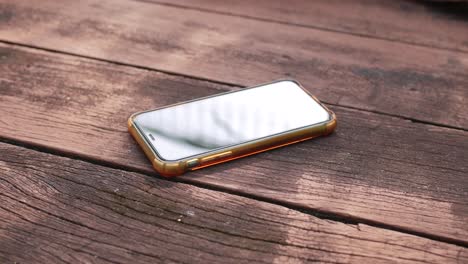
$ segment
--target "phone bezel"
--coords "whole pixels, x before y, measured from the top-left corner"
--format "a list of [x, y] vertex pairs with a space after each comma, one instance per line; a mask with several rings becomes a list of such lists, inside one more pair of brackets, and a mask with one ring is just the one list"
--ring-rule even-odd
[[[154, 153], [158, 159], [165, 162], [176, 163], [212, 155], [235, 147], [253, 144], [283, 135], [296, 132], [307, 128], [318, 127], [328, 123], [334, 119], [333, 113], [326, 107], [314, 96], [309, 93], [298, 81], [290, 79], [281, 79], [273, 82], [265, 83], [243, 89], [233, 91], [229, 91], [204, 97], [156, 108], [135, 113], [130, 118], [133, 122], [133, 124], [139, 134]], [[175, 160], [164, 159], [158, 152], [156, 148], [143, 132], [134, 119], [139, 115], [150, 112], [172, 107], [179, 105], [186, 104], [211, 98], [248, 90], [285, 81], [294, 83], [306, 93], [311, 98], [321, 106], [328, 114], [328, 119], [322, 122], [309, 125], [289, 130], [263, 137], [247, 141], [241, 143], [224, 146], [205, 152], [182, 158]]]

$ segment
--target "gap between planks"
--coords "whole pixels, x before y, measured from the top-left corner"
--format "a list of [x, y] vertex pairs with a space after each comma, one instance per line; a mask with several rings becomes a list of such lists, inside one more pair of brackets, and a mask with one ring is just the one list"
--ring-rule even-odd
[[[355, 225], [363, 224], [378, 228], [416, 236], [436, 241], [455, 245], [468, 248], [468, 242], [460, 240], [412, 230], [394, 226], [376, 221], [350, 216], [329, 211], [324, 211], [317, 209], [306, 208], [302, 206], [279, 200], [272, 198], [264, 197], [236, 190], [231, 190], [205, 183], [186, 181], [183, 176], [172, 178], [157, 177], [158, 179], [173, 182], [178, 182], [194, 186], [205, 189], [234, 195], [250, 199], [277, 205], [322, 219]], [[134, 172], [146, 175], [152, 177], [156, 176], [141, 169], [131, 168], [115, 163], [103, 160], [99, 160], [89, 157], [78, 155], [40, 144], [26, 142], [0, 136], [0, 142], [20, 147], [54, 155], [87, 162], [93, 164], [130, 172]]]
[[[52, 151], [57, 151], [57, 153], [66, 153], [62, 155], [71, 155], [69, 156], [74, 157], [78, 154], [74, 154], [68, 150], [61, 150], [57, 147], [52, 147], [47, 145], [43, 143], [27, 143], [29, 142], [33, 142], [35, 141], [17, 139], [16, 142], [20, 142], [20, 145], [22, 141], [26, 143], [33, 147], [37, 146], [46, 148]], [[448, 238], [442, 235], [434, 235], [426, 234], [429, 232], [423, 231], [414, 231], [411, 226], [401, 228], [401, 230], [407, 230], [415, 234], [420, 234], [432, 236], [439, 240], [444, 242], [453, 240], [452, 238]], [[333, 210], [329, 210], [325, 212], [325, 216], [331, 212], [331, 216], [344, 216], [345, 219], [362, 219], [358, 216], [356, 217], [352, 216], [350, 217], [346, 213], [336, 214]], [[119, 163], [113, 163], [113, 161], [103, 161], [101, 164], [117, 166], [116, 168], [124, 168], [130, 170], [123, 164], [119, 165]], [[220, 188], [217, 190], [222, 190], [225, 192], [230, 192], [225, 190], [224, 186], [218, 187], [210, 183], [205, 183], [194, 183], [197, 184], [202, 184], [199, 186], [208, 186], [211, 188]], [[87, 153], [81, 153], [77, 156], [83, 157], [96, 162], [97, 158], [92, 156]], [[284, 204], [298, 208], [297, 210], [304, 210], [302, 206], [296, 206], [293, 202], [289, 201], [285, 201]], [[281, 202], [276, 200], [278, 198], [260, 197], [260, 199], [265, 199], [265, 201]], [[140, 170], [137, 168], [133, 171], [137, 171], [139, 172], [144, 171], [148, 175], [154, 175], [153, 171], [144, 170]], [[395, 227], [391, 222], [390, 224], [382, 224], [397, 230], [401, 227]], [[375, 223], [379, 225], [383, 225], [378, 221], [370, 220], [363, 220], [371, 223]], [[232, 192], [235, 193], [240, 192], [241, 195], [249, 195], [244, 192], [235, 190]], [[10, 140], [16, 137], [10, 137], [6, 136], [4, 140]], [[322, 211], [313, 209], [309, 212], [320, 212]], [[464, 246], [468, 242], [462, 242]], [[460, 240], [460, 238], [456, 238], [455, 241]], [[48, 53], [44, 52], [43, 55]], [[125, 131], [119, 131], [123, 133]], [[179, 180], [185, 180], [185, 178]], [[254, 197], [256, 197], [254, 192]]]
[[[13, 187], [6, 195], [6, 205], [2, 204], [7, 217], [1, 224], [13, 224], [6, 229], [7, 246], [12, 250], [11, 254], [0, 251], [11, 257], [42, 258], [45, 248], [35, 246], [47, 239], [53, 244], [67, 247], [59, 251], [59, 256], [70, 256], [75, 260], [76, 251], [96, 257], [106, 256], [126, 261], [138, 259], [143, 262], [154, 263], [155, 258], [160, 260], [176, 258], [193, 261], [192, 256], [199, 258], [226, 258], [234, 263], [263, 260], [271, 255], [292, 259], [328, 261], [335, 256], [339, 260], [351, 255], [346, 262], [362, 263], [361, 258], [373, 258], [375, 262], [393, 261], [418, 262], [457, 262], [466, 259], [466, 250], [460, 247], [365, 225], [354, 226], [320, 219], [283, 207], [258, 201], [251, 203], [245, 198], [222, 193], [212, 196], [215, 192], [184, 184], [178, 186], [158, 179], [146, 181], [144, 175], [122, 171], [114, 171], [110, 168], [98, 167], [90, 163], [40, 153], [3, 143], [2, 149], [6, 151], [5, 167], [10, 178], [2, 182]], [[32, 238], [25, 241], [29, 249], [25, 255], [21, 248], [25, 244], [14, 241], [18, 236]], [[56, 173], [52, 165], [62, 164], [71, 169]], [[95, 172], [91, 183], [80, 175], [84, 173]], [[33, 156], [30, 163], [14, 161], [23, 156]], [[35, 191], [36, 183], [33, 178], [45, 185], [45, 190]], [[94, 212], [96, 207], [106, 210], [106, 216]], [[186, 194], [193, 198], [194, 206], [185, 200]], [[76, 204], [69, 203], [69, 198], [80, 201]], [[117, 240], [119, 232], [128, 234]], [[129, 184], [127, 188], [118, 189], [123, 183]], [[114, 219], [124, 217], [126, 224]], [[46, 220], [58, 218], [59, 224]], [[107, 181], [109, 174], [113, 174], [111, 183]], [[37, 213], [36, 217], [28, 217], [31, 212]], [[165, 245], [170, 246], [170, 255], [166, 250]], [[187, 206], [195, 211], [187, 213]], [[88, 198], [97, 194], [95, 201]], [[289, 227], [285, 233], [281, 226]], [[229, 226], [224, 225], [221, 221], [227, 221]], [[57, 180], [50, 181], [49, 175]], [[70, 214], [70, 209], [78, 210]], [[18, 193], [22, 199], [15, 198]], [[304, 230], [312, 232], [305, 235]], [[224, 204], [228, 198], [231, 202]], [[85, 256], [78, 255], [79, 260]], [[29, 229], [32, 223], [34, 230]], [[348, 244], [354, 245], [348, 249]], [[22, 182], [21, 186], [14, 185]], [[56, 248], [49, 248], [56, 252]], [[213, 255], [213, 248], [217, 249]]]
[[[251, 86], [284, 76], [296, 76], [305, 83], [315, 83], [314, 93], [327, 102], [351, 105], [355, 107], [393, 113], [427, 121], [466, 128], [467, 117], [463, 110], [463, 99], [465, 95], [467, 58], [466, 54], [405, 45], [376, 39], [364, 39], [335, 33], [278, 24], [272, 32], [270, 23], [239, 18], [122, 0], [115, 3], [90, 2], [72, 5], [48, 1], [38, 7], [28, 0], [15, 1], [13, 5], [4, 0], [3, 13], [9, 14], [2, 24], [1, 38], [22, 43], [71, 52], [176, 72], [182, 72], [188, 75]], [[138, 21], [152, 16], [151, 24], [161, 25], [156, 27]], [[213, 21], [225, 19], [225, 23], [214, 26]], [[111, 17], [122, 17], [118, 21]]]
[[[0, 39], [0, 42], [8, 46], [13, 46], [42, 51], [65, 55], [108, 63], [116, 65], [156, 72], [167, 74], [173, 76], [188, 78], [195, 80], [202, 81], [228, 86], [235, 88], [246, 88], [246, 86], [234, 83], [215, 80], [187, 74], [175, 72], [129, 63], [105, 59], [97, 57], [84, 55], [76, 53], [59, 50], [38, 46], [14, 42], [2, 39]], [[328, 105], [337, 106], [349, 109], [378, 114], [386, 116], [398, 118], [416, 123], [426, 124], [446, 128], [463, 131], [468, 131], [468, 128], [458, 127], [440, 123], [422, 120], [397, 114], [393, 114], [380, 111], [360, 108], [347, 105], [335, 104], [322, 100], [321, 101]]]
[[298, 27], [311, 29], [348, 35], [362, 38], [382, 40], [392, 42], [404, 44], [411, 46], [418, 47], [422, 47], [435, 49], [440, 50], [453, 51], [468, 54], [468, 52], [462, 49], [441, 47], [422, 43], [418, 43], [396, 39], [388, 38], [380, 36], [367, 34], [363, 33], [353, 32], [317, 26], [299, 23], [288, 22], [279, 20], [263, 18], [264, 17], [257, 17], [249, 15], [245, 15], [223, 11], [216, 10], [191, 6], [186, 6], [181, 4], [177, 4], [157, 1], [158, 0], [131, 0], [129, 1], [140, 2], [150, 4], [170, 7], [209, 13], [241, 18], [265, 22]]
[[[30, 145], [43, 146], [46, 148], [50, 148], [57, 149], [61, 152], [70, 153], [67, 155], [74, 155], [83, 156], [89, 159], [100, 160], [102, 160], [100, 158], [95, 155], [91, 154], [95, 152], [82, 151], [80, 152], [75, 152], [71, 149], [65, 149], [63, 148], [59, 145], [49, 144], [48, 141], [42, 142], [38, 141], [33, 137], [26, 137], [25, 139], [20, 137], [18, 139], [17, 135], [8, 135], [8, 132], [7, 134], [3, 136], [8, 139], [15, 139], [19, 142], [36, 142]], [[330, 208], [324, 209], [326, 210], [321, 209], [320, 204], [318, 204], [320, 210], [328, 212], [330, 212], [333, 214], [338, 214], [336, 213], [337, 211], [339, 215], [344, 215], [345, 217], [359, 219], [369, 219], [359, 214], [352, 214], [354, 213], [349, 214], [350, 210], [345, 210], [344, 212], [339, 209], [335, 208]], [[411, 225], [403, 225], [403, 227], [402, 228], [406, 230], [414, 230], [411, 232], [419, 232], [423, 234], [430, 233], [428, 234], [433, 234], [432, 229], [421, 229], [418, 227], [413, 225], [418, 223], [416, 222]], [[371, 217], [371, 219], [367, 221], [371, 222], [382, 223], [383, 223], [389, 226], [392, 226], [401, 227], [402, 225], [400, 225], [398, 221], [401, 221], [397, 218], [397, 222], [392, 221], [387, 221], [387, 219], [385, 218], [381, 218], [376, 220]], [[228, 183], [225, 187], [225, 184], [221, 184], [221, 186], [215, 182], [210, 182], [208, 179], [208, 182], [205, 182], [206, 179], [202, 180], [201, 179], [201, 184], [206, 185], [204, 184], [211, 186], [219, 186], [214, 188], [220, 188], [220, 190], [229, 189], [227, 190], [231, 189]], [[234, 188], [234, 192], [239, 191], [245, 193], [252, 193], [252, 190], [254, 195], [257, 195], [257, 191], [261, 190], [258, 195], [262, 196], [262, 195], [261, 191], [269, 190], [270, 189], [265, 189], [265, 190], [261, 188], [247, 191], [243, 189], [238, 189]], [[146, 174], [150, 175], [154, 175], [154, 171], [148, 166], [136, 166], [136, 170], [137, 169], [139, 169], [146, 172]], [[107, 159], [107, 161], [105, 162], [108, 162], [112, 164], [120, 164], [121, 167], [125, 168], [129, 167], [130, 168], [134, 168], [135, 166], [129, 165], [130, 166], [125, 165], [128, 163], [117, 162], [111, 159]], [[450, 240], [454, 238], [445, 235], [446, 230], [442, 229], [440, 229], [438, 234], [434, 235], [436, 236], [446, 238]], [[135, 163], [147, 165], [146, 158], [145, 160], [143, 156], [140, 156], [141, 160], [132, 160], [137, 162]], [[268, 197], [264, 197], [263, 199], [269, 199], [278, 200], [282, 201], [284, 199], [280, 196], [276, 196], [272, 198]], [[35, 51], [38, 55], [40, 54], [45, 57], [49, 56], [53, 56], [51, 55], [46, 52], [39, 51]], [[196, 88], [197, 87], [201, 88], [201, 86], [197, 86], [196, 82], [200, 82], [193, 79], [186, 78], [184, 79], [190, 80], [191, 85], [194, 84]], [[122, 129], [117, 131], [111, 130], [113, 132], [120, 132], [118, 133], [122, 135], [125, 133], [128, 137], [128, 133], [125, 132], [127, 131]], [[295, 200], [288, 200], [284, 202], [287, 204], [297, 205], [297, 204]], [[214, 85], [208, 82], [201, 82], [203, 83], [199, 85], [206, 86], [217, 86], [219, 85]], [[131, 148], [135, 151], [139, 150], [135, 145], [130, 142], [127, 144], [131, 144]], [[456, 238], [455, 239], [464, 241], [464, 237], [456, 235], [456, 233], [454, 233]], [[297, 208], [310, 208], [307, 204], [300, 204], [302, 205]], [[67, 59], [72, 59], [77, 60], [77, 58], [73, 58], [72, 56], [63, 56], [62, 54], [63, 58], [70, 57]], [[193, 180], [190, 177], [182, 179], [183, 180], [191, 181]], [[122, 71], [126, 68], [131, 71], [133, 70], [129, 67], [122, 67]], [[92, 62], [98, 66], [100, 65], [102, 66], [106, 64], [101, 64], [96, 62]], [[92, 125], [93, 127], [103, 129], [102, 127]], [[436, 221], [439, 226], [440, 224], [445, 222]], [[361, 113], [363, 114], [365, 112], [358, 111], [354, 111], [357, 113]], [[157, 74], [159, 75], [162, 73], [153, 72], [153, 74]], [[313, 210], [318, 208], [315, 206], [311, 208]], [[18, 52], [22, 49], [21, 48], [17, 48]], [[116, 67], [117, 66], [109, 64], [111, 65], [108, 66]], [[151, 74], [151, 71], [148, 71], [147, 74]], [[358, 174], [356, 175], [364, 176], [357, 172]], [[310, 197], [315, 197], [316, 194], [312, 194], [314, 195]], [[220, 176], [214, 175], [214, 176], [215, 178]], [[341, 201], [336, 201], [340, 204], [341, 204]], [[181, 78], [177, 76], [173, 78]], [[152, 107], [147, 105], [146, 105], [145, 107]], [[369, 129], [373, 129], [373, 127], [369, 127]], [[39, 57], [34, 58], [39, 60]], [[430, 129], [430, 126], [428, 126], [427, 129]], [[456, 131], [451, 131], [452, 134]], [[189, 83], [185, 83], [185, 85], [183, 86], [185, 86]], [[55, 55], [54, 56], [59, 56], [59, 54]], [[51, 61], [54, 62], [58, 62], [60, 61]], [[58, 65], [62, 65], [63, 64], [59, 63]], [[437, 226], [432, 226], [432, 228], [436, 227]], [[47, 70], [50, 67], [46, 67]], [[24, 86], [27, 83], [23, 83]], [[177, 84], [173, 84], [176, 86], [177, 88]], [[395, 118], [395, 121], [397, 121], [397, 118]], [[447, 130], [448, 133], [451, 130]], [[363, 214], [367, 216], [367, 213]], [[88, 60], [91, 62], [93, 61], [92, 60]], [[90, 77], [93, 79], [92, 75]], [[408, 143], [410, 142], [404, 142], [406, 143], [404, 144]], [[102, 87], [105, 88], [105, 85]], [[25, 68], [29, 68], [28, 66]], [[54, 84], [52, 84], [53, 88]], [[340, 109], [336, 109], [337, 111]], [[376, 115], [374, 116], [378, 116], [380, 115]], [[425, 126], [421, 126], [421, 128], [423, 127]], [[137, 152], [133, 152], [134, 154]], [[441, 201], [445, 201], [444, 199]], [[430, 211], [429, 209], [428, 214]], [[75, 70], [77, 70], [76, 67]], [[380, 117], [383, 118], [383, 116]], [[28, 49], [23, 49], [26, 50]], [[27, 51], [22, 51], [25, 52]], [[94, 69], [95, 70], [98, 68]], [[133, 83], [132, 86], [133, 88]], [[21, 87], [16, 87], [19, 88]], [[270, 159], [265, 159], [268, 160]], [[229, 166], [231, 165], [226, 165]], [[375, 196], [378, 197], [380, 196]], [[383, 198], [386, 196], [382, 197]]]

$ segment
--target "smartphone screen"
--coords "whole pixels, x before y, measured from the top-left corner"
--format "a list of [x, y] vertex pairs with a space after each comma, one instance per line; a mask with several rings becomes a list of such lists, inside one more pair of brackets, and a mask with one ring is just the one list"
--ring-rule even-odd
[[274, 83], [207, 98], [138, 114], [133, 121], [161, 159], [168, 161], [180, 160], [215, 150], [241, 144], [328, 121], [331, 119], [329, 112], [308, 94], [294, 81], [279, 81]]

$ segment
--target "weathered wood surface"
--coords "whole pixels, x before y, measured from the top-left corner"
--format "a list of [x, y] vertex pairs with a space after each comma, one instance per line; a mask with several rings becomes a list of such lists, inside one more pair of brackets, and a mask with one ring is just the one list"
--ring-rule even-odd
[[[284, 204], [317, 210], [364, 221], [383, 224], [466, 244], [468, 236], [468, 169], [467, 164], [468, 132], [411, 122], [396, 118], [338, 107], [332, 107], [340, 119], [337, 133], [329, 137], [313, 140], [187, 174], [177, 179], [185, 182], [202, 184], [276, 201]], [[236, 88], [124, 66], [22, 48], [18, 49], [0, 45], [0, 113], [0, 137], [47, 148], [124, 168], [155, 174], [149, 163], [126, 130], [126, 118], [133, 112], [200, 97]]]
[[[0, 143], [0, 263], [109, 263], [202, 262], [243, 263], [252, 262], [279, 263], [316, 261], [346, 263], [417, 262], [440, 263], [468, 263], [468, 106], [468, 34], [464, 9], [449, 14], [421, 1], [387, 1], [357, 0], [353, 2], [279, 1], [249, 1], [250, 8], [241, 2], [141, 0], [63, 1], [0, 0], [0, 41], [7, 44], [0, 44], [0, 140], [28, 148]], [[340, 118], [337, 134], [190, 173], [173, 181], [160, 180], [126, 130], [126, 118], [134, 112], [285, 77], [298, 78], [314, 94], [328, 103]]]
[[5, 263], [155, 263], [163, 262], [200, 263], [295, 263], [309, 261], [344, 263], [390, 263], [394, 262], [417, 263], [463, 263], [468, 261], [468, 249], [461, 247], [414, 236], [364, 225], [354, 225], [325, 220], [280, 206], [183, 184], [161, 180], [145, 175], [118, 170], [0, 143], [0, 170], [3, 174], [0, 178], [0, 262]]
[[276, 22], [358, 35], [373, 38], [378, 38], [413, 44], [445, 49], [450, 49], [468, 52], [468, 6], [467, 2], [449, 3], [445, 1], [419, 1], [397, 0], [388, 1], [374, 0], [356, 0], [352, 1], [332, 0], [323, 1], [295, 0], [284, 1], [280, 0], [258, 0], [254, 1], [244, 0], [226, 0], [222, 1], [210, 0], [136, 0], [183, 7], [199, 10]]
[[381, 112], [461, 128], [468, 129], [468, 111], [466, 105], [468, 94], [468, 53], [440, 50], [388, 41], [354, 36], [326, 31], [180, 8], [176, 8], [139, 1], [110, 0], [100, 1], [60, 1], [44, 0], [40, 2], [28, 0], [1, 0], [0, 5], [0, 39], [30, 45], [103, 59], [116, 61], [223, 82], [241, 85], [252, 85], [290, 75], [305, 83], [313, 93], [328, 103]]

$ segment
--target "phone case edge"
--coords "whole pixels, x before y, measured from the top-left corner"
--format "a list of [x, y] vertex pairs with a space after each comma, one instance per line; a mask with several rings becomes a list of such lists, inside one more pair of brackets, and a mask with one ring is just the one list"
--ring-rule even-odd
[[[154, 169], [160, 174], [165, 177], [171, 177], [180, 175], [189, 170], [195, 170], [236, 159], [256, 154], [262, 152], [311, 139], [316, 137], [329, 135], [334, 131], [337, 125], [336, 115], [324, 106], [330, 114], [331, 118], [328, 122], [318, 125], [307, 127], [297, 131], [288, 132], [268, 138], [242, 144], [218, 150], [218, 151], [205, 154], [175, 162], [162, 160], [157, 155], [151, 148], [137, 129], [134, 124], [133, 119], [136, 114], [132, 115], [128, 120], [128, 128], [131, 134], [138, 144], [143, 150], [145, 154], [152, 164]], [[215, 159], [204, 163], [200, 163], [193, 167], [188, 167], [188, 161], [196, 160], [198, 161], [227, 152], [230, 152], [231, 155], [219, 159]]]
[[[294, 82], [325, 109], [330, 115], [330, 120], [325, 123], [314, 125], [297, 130], [287, 132], [267, 138], [262, 139], [249, 142], [207, 153], [197, 156], [177, 161], [167, 161], [160, 159], [156, 153], [152, 149], [138, 130], [135, 125], [133, 120], [136, 115], [149, 111], [158, 110], [156, 109], [139, 112], [132, 114], [128, 119], [128, 130], [143, 150], [145, 154], [152, 164], [154, 169], [161, 175], [165, 177], [171, 177], [180, 175], [189, 170], [195, 170], [236, 159], [237, 159], [284, 146], [321, 136], [326, 136], [332, 133], [337, 126], [337, 119], [335, 113], [330, 110], [314, 96], [309, 93], [297, 80], [286, 80]], [[231, 155], [221, 158], [211, 160], [207, 162], [199, 162], [210, 157], [216, 156], [229, 151]], [[173, 106], [207, 98], [212, 97], [211, 95], [206, 97], [179, 103], [163, 107], [162, 108]], [[197, 163], [194, 167], [188, 163], [195, 160]], [[227, 92], [212, 96], [219, 96], [231, 92]], [[284, 81], [287, 79], [275, 81]], [[259, 85], [250, 88], [261, 86]]]
[[157, 155], [146, 142], [144, 138], [137, 129], [134, 123], [133, 118], [139, 113], [136, 113], [129, 117], [128, 122], [128, 128], [130, 133], [137, 142], [138, 144], [143, 150], [146, 156], [150, 161], [154, 169], [160, 174], [165, 177], [170, 177], [179, 175], [183, 174], [186, 170], [185, 169], [185, 162], [180, 161], [178, 162], [170, 162], [160, 159]]

